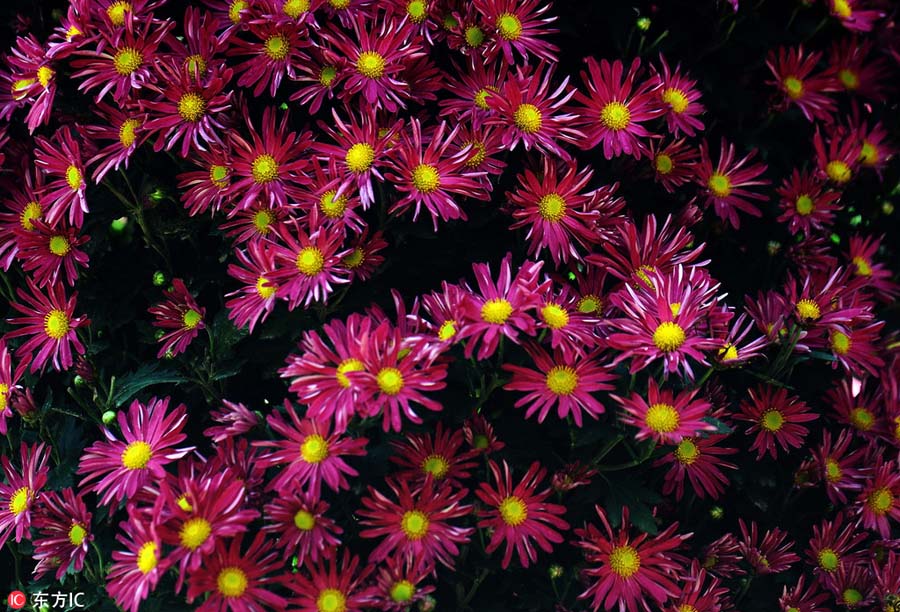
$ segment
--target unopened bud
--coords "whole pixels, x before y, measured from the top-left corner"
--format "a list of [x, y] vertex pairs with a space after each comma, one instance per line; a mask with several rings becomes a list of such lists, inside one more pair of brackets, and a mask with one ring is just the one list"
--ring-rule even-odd
[[109, 410], [103, 413], [101, 419], [104, 424], [108, 425], [113, 422], [116, 418], [117, 412]]
[[651, 26], [651, 19], [648, 17], [639, 17], [636, 22], [636, 26], [640, 31], [645, 32], [649, 30]]

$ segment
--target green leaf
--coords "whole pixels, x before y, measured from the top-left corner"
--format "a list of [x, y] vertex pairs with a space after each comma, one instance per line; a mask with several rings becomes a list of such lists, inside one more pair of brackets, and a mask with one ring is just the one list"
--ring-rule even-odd
[[161, 366], [157, 363], [146, 363], [136, 370], [117, 379], [115, 392], [112, 397], [112, 402], [115, 407], [119, 407], [127, 402], [144, 389], [154, 385], [166, 383], [180, 383], [187, 382], [186, 378], [173, 369]]
[[707, 416], [702, 419], [703, 421], [712, 425], [716, 427], [716, 430], [712, 433], [721, 434], [731, 434], [734, 430], [726, 424], [715, 417]]
[[833, 354], [820, 351], [811, 351], [810, 354], [814, 358], [830, 362], [837, 361]]

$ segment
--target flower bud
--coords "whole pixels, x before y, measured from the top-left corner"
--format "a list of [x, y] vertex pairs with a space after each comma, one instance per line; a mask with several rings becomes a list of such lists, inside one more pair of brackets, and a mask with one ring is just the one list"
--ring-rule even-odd
[[109, 410], [103, 413], [101, 418], [103, 423], [106, 425], [108, 425], [113, 422], [116, 418], [117, 412]]
[[648, 17], [639, 17], [636, 22], [636, 26], [640, 31], [645, 32], [649, 30], [651, 26], [651, 19]]

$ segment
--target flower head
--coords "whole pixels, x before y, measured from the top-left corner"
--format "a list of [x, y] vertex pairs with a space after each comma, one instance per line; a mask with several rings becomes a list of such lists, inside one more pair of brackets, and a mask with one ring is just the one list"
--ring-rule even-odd
[[0, 499], [4, 502], [0, 506], [0, 546], [6, 543], [10, 536], [14, 536], [15, 542], [21, 542], [24, 537], [30, 539], [29, 529], [31, 525], [34, 511], [34, 505], [47, 481], [49, 469], [47, 465], [50, 449], [42, 443], [29, 447], [22, 441], [19, 451], [20, 468], [14, 468], [7, 453], [0, 457], [0, 464], [6, 477], [4, 482], [0, 482]]
[[706, 190], [706, 206], [713, 205], [716, 215], [736, 229], [741, 225], [737, 211], [741, 211], [758, 218], [762, 213], [750, 200], [767, 200], [767, 195], [756, 192], [754, 188], [768, 186], [771, 182], [761, 177], [768, 167], [762, 163], [750, 163], [757, 151], [752, 151], [740, 160], [735, 160], [735, 147], [722, 138], [719, 157], [714, 167], [708, 145], [704, 140], [700, 146], [700, 160], [696, 167], [696, 182]]
[[786, 389], [765, 385], [761, 385], [748, 391], [749, 398], [741, 402], [740, 411], [734, 418], [752, 423], [746, 430], [747, 434], [756, 434], [754, 442], [750, 449], [758, 451], [758, 457], [768, 454], [773, 458], [777, 458], [777, 445], [784, 451], [802, 446], [808, 430], [803, 424], [817, 419], [819, 415], [811, 412], [806, 404], [794, 396], [790, 396]]
[[715, 431], [715, 426], [703, 420], [710, 413], [712, 406], [702, 398], [695, 399], [697, 391], [686, 391], [676, 394], [670, 389], [660, 389], [652, 377], [648, 384], [648, 390], [646, 399], [639, 393], [634, 393], [628, 398], [613, 396], [622, 406], [625, 412], [620, 419], [625, 423], [639, 428], [635, 438], [639, 440], [650, 438], [662, 443], [679, 443], [684, 439], [690, 439], [702, 432]]
[[155, 316], [154, 326], [168, 331], [158, 339], [162, 345], [157, 355], [160, 359], [167, 354], [176, 355], [184, 352], [192, 341], [206, 325], [204, 319], [206, 310], [198, 305], [194, 298], [187, 289], [182, 279], [176, 277], [172, 282], [172, 288], [166, 292], [166, 300], [159, 304], [148, 309], [149, 313]]

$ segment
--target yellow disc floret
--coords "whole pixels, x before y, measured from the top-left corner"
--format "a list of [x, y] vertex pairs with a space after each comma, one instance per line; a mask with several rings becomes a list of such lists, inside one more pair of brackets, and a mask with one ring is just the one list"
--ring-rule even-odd
[[617, 101], [613, 101], [606, 104], [601, 111], [600, 116], [600, 120], [603, 125], [609, 129], [616, 131], [622, 130], [628, 127], [631, 122], [631, 114], [629, 108], [623, 103]]
[[308, 246], [301, 249], [298, 253], [295, 260], [296, 268], [303, 274], [310, 277], [318, 275], [324, 269], [325, 259], [323, 253], [317, 248], [313, 246]]
[[511, 13], [502, 13], [497, 19], [496, 26], [501, 37], [507, 41], [515, 41], [519, 39], [522, 33], [523, 28], [520, 19], [515, 15]]
[[152, 457], [152, 448], [147, 442], [138, 440], [129, 443], [121, 455], [121, 462], [124, 467], [129, 470], [134, 470], [145, 469]]
[[402, 373], [399, 369], [392, 367], [385, 367], [380, 370], [376, 376], [376, 382], [380, 390], [384, 393], [391, 396], [397, 395], [402, 389], [404, 385], [404, 379]]
[[502, 298], [495, 298], [486, 301], [482, 307], [480, 312], [482, 320], [488, 323], [497, 324], [504, 324], [512, 313], [513, 308], [509, 301]]
[[137, 70], [143, 64], [143, 56], [140, 51], [132, 47], [127, 47], [117, 50], [113, 58], [114, 68], [119, 75], [128, 76]]
[[257, 184], [266, 184], [278, 178], [279, 174], [279, 166], [274, 157], [268, 154], [261, 154], [254, 159], [251, 165], [251, 171], [253, 179]]
[[301, 445], [301, 455], [304, 461], [311, 464], [318, 464], [325, 460], [329, 455], [329, 445], [327, 440], [322, 436], [318, 434], [312, 434], [305, 438]]
[[196, 122], [206, 113], [206, 102], [204, 98], [196, 93], [192, 92], [187, 92], [181, 96], [178, 102], [178, 113], [185, 121], [192, 122]]
[[682, 346], [686, 339], [686, 335], [681, 326], [674, 322], [662, 322], [654, 332], [652, 338], [655, 346], [660, 350], [667, 353], [677, 350]]
[[645, 424], [651, 430], [657, 433], [672, 433], [678, 429], [680, 422], [680, 418], [678, 412], [672, 405], [663, 403], [657, 403], [649, 407], [645, 416]]
[[430, 522], [426, 514], [417, 510], [405, 512], [401, 519], [401, 528], [408, 540], [415, 541], [422, 539], [428, 532]]
[[357, 174], [363, 173], [369, 170], [375, 158], [375, 151], [373, 147], [367, 143], [356, 143], [349, 148], [345, 156], [345, 162], [348, 168], [353, 172]]
[[565, 200], [557, 193], [551, 193], [542, 197], [538, 202], [538, 211], [541, 217], [546, 220], [552, 222], [558, 222], [566, 216], [567, 205]]
[[708, 180], [708, 188], [716, 197], [723, 198], [728, 197], [731, 193], [732, 187], [730, 178], [723, 174], [717, 172], [712, 174]]
[[57, 309], [53, 309], [44, 317], [44, 330], [47, 336], [55, 340], [60, 340], [68, 334], [70, 330], [70, 320], [65, 312]]
[[668, 88], [663, 91], [662, 96], [663, 101], [669, 105], [675, 114], [681, 114], [686, 110], [689, 104], [689, 100], [682, 90], [675, 88]]
[[429, 194], [439, 189], [441, 183], [440, 174], [435, 166], [428, 164], [419, 164], [414, 169], [412, 175], [412, 184], [420, 193]]
[[515, 527], [522, 524], [528, 518], [528, 511], [527, 506], [522, 499], [516, 496], [509, 496], [502, 500], [499, 506], [499, 510], [501, 518], [505, 524]]
[[237, 598], [242, 596], [246, 590], [248, 585], [248, 579], [246, 573], [241, 569], [237, 567], [226, 567], [219, 571], [217, 578], [217, 588], [220, 594], [226, 598]]
[[549, 370], [546, 376], [546, 386], [548, 390], [557, 395], [567, 396], [574, 392], [577, 387], [579, 378], [576, 372], [572, 367], [566, 366], [555, 366]]
[[179, 534], [180, 542], [182, 546], [192, 551], [197, 549], [205, 542], [212, 532], [212, 526], [205, 518], [197, 517], [186, 521], [181, 528]]
[[517, 128], [528, 134], [533, 134], [539, 131], [542, 126], [542, 114], [539, 108], [532, 104], [524, 103], [518, 106], [513, 115], [514, 122]]
[[609, 564], [610, 568], [615, 574], [621, 578], [626, 579], [630, 578], [637, 573], [640, 567], [640, 555], [633, 547], [626, 545], [614, 547], [609, 556]]
[[359, 56], [356, 63], [357, 70], [361, 75], [371, 79], [377, 79], [383, 76], [385, 70], [386, 62], [383, 56], [377, 52], [373, 51], [364, 51]]

